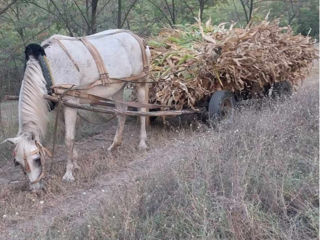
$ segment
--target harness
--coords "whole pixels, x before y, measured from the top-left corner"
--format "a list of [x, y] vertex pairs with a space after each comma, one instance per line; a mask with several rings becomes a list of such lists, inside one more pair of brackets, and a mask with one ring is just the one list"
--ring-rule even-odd
[[44, 177], [45, 173], [45, 158], [48, 154], [49, 157], [53, 157], [52, 156], [51, 152], [40, 143], [41, 142], [35, 141], [37, 148], [28, 155], [24, 152], [24, 157], [23, 157], [25, 168], [26, 169], [24, 169], [26, 173], [30, 173], [31, 171], [30, 165], [29, 164], [27, 160], [27, 157], [35, 154], [39, 154], [40, 156], [41, 168], [41, 173], [36, 180], [32, 181], [31, 184], [37, 183]]
[[[87, 49], [95, 62], [100, 77], [92, 83], [84, 86], [75, 87], [74, 85], [64, 84], [55, 85], [49, 62], [45, 54], [43, 54], [43, 60], [39, 58], [40, 65], [42, 69], [47, 85], [49, 95], [55, 94], [63, 96], [67, 95], [80, 98], [84, 98], [92, 101], [96, 101], [100, 99], [98, 96], [86, 94], [85, 91], [94, 87], [102, 85], [103, 86], [121, 81], [126, 82], [131, 82], [148, 76], [149, 72], [149, 64], [145, 50], [146, 46], [144, 40], [130, 31], [126, 30], [119, 30], [114, 32], [97, 36], [95, 37], [100, 37], [122, 33], [128, 33], [136, 39], [140, 47], [142, 56], [143, 69], [140, 74], [123, 78], [110, 78], [102, 58], [95, 46], [85, 37], [69, 39], [67, 40], [74, 40], [81, 41]], [[45, 176], [45, 156], [53, 157], [52, 156], [51, 152], [43, 146], [40, 142], [36, 141], [35, 143], [37, 148], [28, 155], [39, 154], [42, 168], [41, 174], [39, 176], [35, 181], [31, 182], [33, 184], [38, 182]], [[78, 65], [61, 41], [64, 38], [54, 38], [54, 39], [65, 53], [77, 70], [80, 73], [80, 69]], [[28, 156], [24, 153], [25, 172], [30, 174], [31, 170], [27, 160]], [[54, 106], [49, 103], [52, 111]]]
[[[143, 39], [138, 36], [130, 31], [126, 30], [119, 30], [114, 32], [97, 36], [95, 38], [113, 35], [121, 33], [127, 33], [134, 37], [140, 46], [142, 58], [143, 68], [142, 72], [140, 74], [128, 77], [120, 78], [110, 78], [102, 58], [95, 46], [89, 41], [87, 37], [84, 37], [68, 39], [66, 40], [72, 40], [81, 41], [86, 48], [89, 52], [93, 59], [96, 65], [97, 69], [99, 73], [99, 77], [97, 80], [90, 84], [73, 88], [74, 90], [76, 89], [84, 91], [92, 88], [97, 86], [111, 84], [115, 82], [121, 81], [126, 82], [131, 82], [148, 76], [149, 72], [149, 64], [145, 49], [146, 45]], [[53, 39], [61, 48], [77, 70], [80, 73], [80, 68], [67, 49], [62, 42], [63, 38], [57, 37]], [[49, 76], [52, 80], [53, 84], [51, 87], [55, 93], [56, 88], [68, 90], [72, 85], [68, 84], [64, 84], [54, 85], [53, 79], [49, 64], [45, 56], [45, 62], [46, 66], [49, 70], [50, 76]], [[73, 90], [67, 92], [69, 96]]]

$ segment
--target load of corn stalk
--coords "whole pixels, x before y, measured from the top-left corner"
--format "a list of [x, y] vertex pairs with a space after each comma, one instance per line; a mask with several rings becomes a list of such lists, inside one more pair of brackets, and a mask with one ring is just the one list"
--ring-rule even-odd
[[204, 26], [199, 20], [197, 25], [184, 26], [173, 29], [163, 29], [158, 36], [148, 41], [151, 50], [152, 61], [151, 77], [155, 82], [150, 92], [151, 102], [173, 107], [177, 109], [188, 108], [196, 109], [198, 105], [218, 90], [228, 90], [234, 92], [245, 92], [253, 96], [261, 94], [267, 87], [276, 82], [289, 81], [293, 86], [297, 86], [301, 81], [305, 79], [312, 65], [312, 61], [317, 57], [317, 52], [314, 46], [315, 41], [309, 37], [298, 35], [294, 35], [290, 27], [280, 27], [278, 21], [269, 22], [266, 20], [260, 23], [243, 28], [233, 28], [232, 24], [228, 29], [224, 23], [217, 26], [212, 26], [209, 20]]

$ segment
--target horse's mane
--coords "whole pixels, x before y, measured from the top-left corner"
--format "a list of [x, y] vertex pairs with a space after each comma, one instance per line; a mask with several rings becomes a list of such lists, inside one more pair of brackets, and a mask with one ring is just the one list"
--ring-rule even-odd
[[45, 135], [47, 126], [48, 118], [48, 103], [43, 97], [44, 94], [47, 94], [46, 83], [39, 62], [32, 55], [27, 63], [20, 91], [19, 102], [19, 135], [25, 132], [29, 132], [34, 133], [36, 137], [40, 137]]

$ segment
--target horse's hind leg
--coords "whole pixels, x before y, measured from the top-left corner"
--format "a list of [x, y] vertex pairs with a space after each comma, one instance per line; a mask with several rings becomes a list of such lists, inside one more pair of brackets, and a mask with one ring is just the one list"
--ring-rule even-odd
[[[114, 150], [117, 146], [121, 145], [124, 127], [126, 119], [126, 115], [117, 115], [118, 120], [118, 124], [115, 136], [112, 144], [108, 149], [108, 151], [110, 151]], [[123, 88], [120, 90], [114, 95], [111, 97], [116, 101], [122, 101], [123, 99], [123, 94], [124, 88]], [[116, 104], [116, 108], [121, 111], [125, 111], [127, 110], [127, 106], [125, 104], [117, 103]]]
[[63, 177], [63, 180], [68, 181], [73, 181], [75, 180], [72, 173], [73, 169], [73, 168], [77, 166], [73, 161], [74, 157], [77, 157], [77, 154], [74, 148], [75, 128], [76, 121], [77, 117], [77, 111], [78, 110], [66, 107], [64, 108], [65, 120], [65, 142], [67, 149], [67, 164], [66, 171]]
[[[147, 138], [146, 129], [146, 118], [145, 116], [141, 116], [140, 119], [140, 136], [139, 149], [143, 150], [147, 149], [147, 145], [146, 142]], [[139, 102], [142, 103], [147, 104], [148, 102], [148, 86], [145, 82], [145, 84], [138, 84], [137, 89], [137, 97]], [[147, 109], [145, 107], [141, 107], [140, 110], [140, 111], [145, 112], [147, 112]]]

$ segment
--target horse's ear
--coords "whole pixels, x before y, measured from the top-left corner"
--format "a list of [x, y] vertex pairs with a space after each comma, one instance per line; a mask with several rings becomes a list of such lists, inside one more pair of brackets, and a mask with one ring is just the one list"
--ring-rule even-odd
[[25, 49], [25, 55], [26, 61], [28, 61], [30, 56], [31, 56], [31, 55], [37, 59], [40, 57], [38, 56], [43, 56], [45, 55], [45, 51], [44, 51], [43, 47], [42, 47], [38, 44], [32, 43], [28, 45]]
[[13, 138], [9, 138], [5, 139], [2, 143], [1, 141], [1, 144], [8, 142], [12, 144], [17, 144], [19, 142], [20, 138], [21, 137], [17, 137]]
[[25, 49], [25, 60], [28, 61], [29, 60], [29, 56], [32, 55], [32, 50], [30, 46], [28, 45]]

